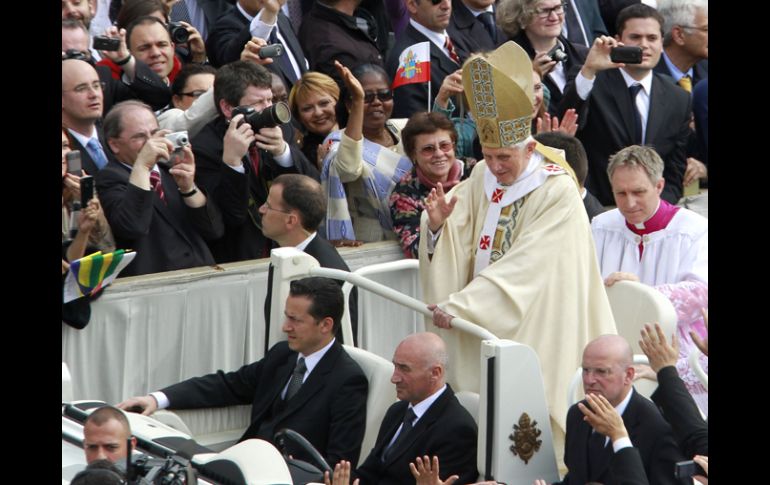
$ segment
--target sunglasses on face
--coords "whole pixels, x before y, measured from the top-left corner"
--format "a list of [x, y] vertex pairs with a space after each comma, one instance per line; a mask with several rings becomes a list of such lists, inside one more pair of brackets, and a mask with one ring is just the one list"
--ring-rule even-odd
[[434, 6], [439, 4], [444, 0], [431, 0], [431, 2]]
[[389, 89], [380, 90], [375, 92], [366, 92], [364, 96], [364, 102], [367, 104], [374, 102], [375, 96], [382, 102], [388, 101], [393, 99], [393, 92]]
[[[424, 156], [428, 157], [432, 157], [436, 153], [437, 147], [431, 144], [420, 148], [420, 153]], [[441, 141], [438, 145], [438, 149], [445, 153], [449, 153], [454, 147], [454, 142], [445, 140], [446, 141]]]

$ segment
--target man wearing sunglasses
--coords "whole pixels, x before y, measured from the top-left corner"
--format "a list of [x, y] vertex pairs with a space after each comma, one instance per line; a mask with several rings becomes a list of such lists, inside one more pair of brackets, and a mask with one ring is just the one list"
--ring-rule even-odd
[[183, 66], [176, 76], [171, 86], [172, 96], [171, 105], [164, 111], [158, 115], [158, 121], [161, 128], [173, 131], [188, 131], [188, 136], [193, 137], [209, 122], [216, 118], [217, 114], [213, 96], [213, 86], [216, 69], [209, 65], [190, 63]]
[[386, 72], [393, 77], [398, 70], [400, 54], [408, 47], [421, 42], [430, 41], [431, 92], [429, 97], [427, 84], [408, 84], [398, 87], [394, 92], [394, 103], [393, 118], [408, 118], [414, 113], [420, 111], [429, 111], [445, 77], [460, 68], [468, 53], [459, 40], [459, 33], [450, 26], [452, 11], [452, 0], [405, 0], [409, 14], [409, 24], [399, 37], [390, 52], [386, 64]]

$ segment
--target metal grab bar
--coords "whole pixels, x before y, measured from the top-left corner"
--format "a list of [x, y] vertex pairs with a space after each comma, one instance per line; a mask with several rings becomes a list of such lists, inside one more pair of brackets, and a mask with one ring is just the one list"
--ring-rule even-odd
[[[310, 275], [331, 278], [345, 281], [365, 289], [413, 310], [426, 316], [432, 316], [433, 312], [428, 309], [425, 303], [412, 297], [403, 294], [393, 289], [357, 274], [335, 269], [315, 267], [310, 269]], [[482, 340], [499, 340], [497, 337], [487, 330], [473, 323], [455, 316], [451, 321], [453, 327], [477, 337]]]

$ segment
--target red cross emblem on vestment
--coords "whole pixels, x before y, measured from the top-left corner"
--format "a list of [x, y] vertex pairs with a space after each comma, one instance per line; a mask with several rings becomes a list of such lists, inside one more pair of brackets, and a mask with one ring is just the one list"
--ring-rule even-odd
[[491, 199], [493, 203], [499, 203], [501, 200], [505, 192], [505, 189], [496, 188], [493, 193]]
[[549, 172], [559, 172], [564, 171], [564, 169], [558, 165], [554, 164], [549, 164], [544, 166], [544, 169]]
[[485, 250], [489, 248], [491, 241], [490, 236], [486, 235], [483, 235], [480, 240], [480, 249]]

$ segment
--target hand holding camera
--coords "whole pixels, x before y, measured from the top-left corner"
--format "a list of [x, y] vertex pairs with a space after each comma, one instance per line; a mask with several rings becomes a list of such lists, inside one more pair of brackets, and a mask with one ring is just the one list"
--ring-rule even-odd
[[282, 131], [278, 125], [287, 123], [291, 121], [291, 113], [287, 104], [283, 102], [279, 102], [266, 108], [259, 112], [254, 108], [250, 106], [240, 106], [233, 109], [232, 116], [234, 117], [239, 114], [244, 115], [243, 120], [236, 124], [248, 123], [254, 132], [258, 148], [266, 150], [275, 156], [279, 156], [284, 152], [285, 144]]
[[609, 36], [598, 36], [595, 40], [586, 58], [581, 72], [584, 77], [589, 80], [593, 79], [596, 73], [607, 69], [621, 67], [621, 65], [612, 61], [610, 57], [612, 48], [623, 45], [614, 38]]
[[540, 52], [535, 55], [532, 61], [533, 69], [539, 73], [541, 78], [543, 78], [553, 70], [557, 63], [558, 62], [550, 57], [549, 53]]
[[199, 31], [192, 25], [183, 21], [178, 22], [169, 22], [168, 27], [169, 34], [172, 40], [176, 44], [188, 44], [192, 58], [192, 62], [198, 63], [202, 63], [206, 61], [206, 55], [205, 44]]
[[228, 165], [235, 167], [241, 166], [243, 157], [247, 154], [250, 145], [255, 139], [254, 132], [249, 123], [243, 123], [244, 114], [237, 114], [232, 120], [225, 134], [223, 141], [223, 154], [222, 159]]

